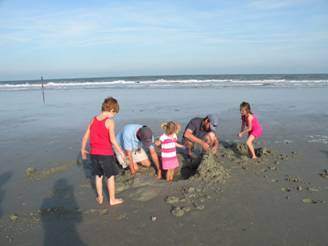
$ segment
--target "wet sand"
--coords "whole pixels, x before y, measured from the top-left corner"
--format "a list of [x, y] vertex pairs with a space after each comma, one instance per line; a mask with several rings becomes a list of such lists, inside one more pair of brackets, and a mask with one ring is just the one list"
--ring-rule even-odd
[[[204, 160], [196, 175], [187, 180], [177, 177], [175, 182], [169, 186], [164, 180], [156, 181], [153, 169], [144, 170], [134, 179], [128, 173], [117, 178], [117, 188], [125, 203], [120, 207], [97, 206], [88, 163], [82, 163], [79, 158], [80, 140], [86, 124], [98, 105], [93, 100], [104, 92], [93, 90], [48, 92], [57, 100], [45, 108], [27, 105], [27, 110], [22, 110], [23, 118], [1, 110], [1, 132], [3, 137], [0, 143], [2, 150], [0, 180], [0, 245], [138, 245], [142, 244], [173, 245], [327, 245], [328, 239], [326, 231], [328, 220], [326, 214], [328, 203], [328, 180], [325, 175], [328, 161], [327, 122], [328, 116], [323, 107], [327, 102], [325, 90], [305, 89], [297, 91], [266, 89], [255, 91], [250, 100], [256, 100], [255, 112], [263, 123], [266, 133], [257, 145], [266, 149], [265, 154], [255, 162], [238, 152], [238, 140], [235, 136], [239, 127], [238, 102], [243, 100], [249, 89], [231, 90], [218, 89], [213, 91], [198, 88], [183, 91], [155, 90], [149, 93], [135, 89], [126, 93], [122, 90], [106, 91], [122, 98], [122, 113], [117, 120], [118, 128], [126, 122], [142, 122], [152, 126], [156, 135], [160, 134], [159, 124], [168, 111], [172, 111], [172, 118], [185, 125], [194, 112], [217, 111], [221, 117], [219, 131], [222, 142], [220, 154], [216, 159]], [[184, 97], [183, 102], [163, 108], [157, 98], [168, 92], [173, 93], [179, 98], [186, 93], [190, 98]], [[6, 131], [5, 120], [16, 121], [16, 129]], [[12, 105], [13, 111], [35, 96], [23, 98], [16, 107]], [[64, 121], [73, 111], [78, 113], [69, 122]], [[194, 105], [191, 96], [196, 97], [200, 103]], [[73, 94], [79, 98], [69, 99], [69, 94]], [[284, 94], [281, 102], [273, 103]], [[216, 96], [207, 100], [205, 95]], [[133, 99], [138, 101], [133, 108]], [[224, 95], [231, 93], [232, 99]], [[84, 96], [87, 100], [81, 104]], [[17, 122], [15, 117], [23, 119]], [[158, 114], [151, 113], [156, 109]]]

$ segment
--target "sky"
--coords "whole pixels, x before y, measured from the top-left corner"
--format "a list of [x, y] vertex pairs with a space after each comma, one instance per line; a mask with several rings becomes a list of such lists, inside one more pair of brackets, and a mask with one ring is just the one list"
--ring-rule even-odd
[[128, 0], [123, 1], [85, 0], [41, 0], [0, 0], [0, 80], [38, 79], [42, 75], [47, 78], [101, 77], [110, 76], [151, 75], [202, 74], [328, 73], [328, 0], [231, 0], [227, 1], [213, 0], [192, 0], [158, 1]]

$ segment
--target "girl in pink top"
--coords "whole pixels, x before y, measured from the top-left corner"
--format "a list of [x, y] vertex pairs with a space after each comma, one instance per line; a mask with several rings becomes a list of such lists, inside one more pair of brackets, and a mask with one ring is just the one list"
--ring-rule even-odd
[[179, 164], [176, 153], [176, 147], [184, 148], [184, 146], [178, 143], [177, 142], [177, 133], [178, 133], [180, 129], [180, 125], [174, 122], [171, 121], [166, 123], [161, 124], [161, 128], [163, 129], [165, 133], [163, 133], [160, 137], [158, 141], [156, 141], [156, 145], [161, 145], [161, 151], [162, 169], [167, 170], [166, 175], [166, 179], [170, 184], [173, 180], [174, 174], [175, 169], [179, 166]]
[[258, 120], [252, 112], [251, 109], [250, 104], [246, 102], [242, 102], [240, 105], [240, 110], [242, 122], [241, 125], [241, 129], [238, 135], [241, 137], [246, 133], [248, 133], [248, 138], [246, 142], [246, 143], [248, 147], [249, 154], [250, 154], [252, 159], [256, 159], [256, 156], [253, 144], [253, 141], [261, 136], [263, 132], [262, 128]]

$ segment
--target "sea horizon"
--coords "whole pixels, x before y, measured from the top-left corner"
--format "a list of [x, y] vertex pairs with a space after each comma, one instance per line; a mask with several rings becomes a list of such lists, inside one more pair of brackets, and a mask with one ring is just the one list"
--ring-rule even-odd
[[[328, 87], [328, 73], [303, 73], [305, 74], [291, 73], [271, 74], [207, 74], [163, 75], [148, 75], [126, 76], [86, 77], [64, 78], [48, 78], [43, 75], [43, 82], [45, 87], [49, 89], [91, 88], [114, 87], [166, 87], [239, 87], [257, 86], [276, 87]], [[41, 86], [41, 75], [40, 79], [30, 80], [6, 80], [0, 81], [0, 91], [17, 90], [24, 90], [39, 89]]]

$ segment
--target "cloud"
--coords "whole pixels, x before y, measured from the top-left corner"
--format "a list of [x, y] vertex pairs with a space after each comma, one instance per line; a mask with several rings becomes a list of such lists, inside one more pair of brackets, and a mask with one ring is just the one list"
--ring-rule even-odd
[[202, 32], [193, 30], [201, 29], [200, 25], [197, 21], [207, 21], [204, 13], [198, 14], [178, 12], [171, 8], [157, 8], [157, 6], [149, 6], [137, 5], [135, 6], [121, 6], [73, 10], [47, 14], [33, 13], [26, 16], [14, 16], [11, 18], [3, 18], [2, 24], [0, 24], [0, 43], [15, 43], [29, 44], [37, 46], [51, 46], [64, 45], [90, 46], [99, 44], [128, 43], [133, 43], [138, 44], [138, 42], [151, 43], [165, 42], [165, 39], [172, 40], [175, 36], [176, 40], [187, 38], [194, 38]]
[[304, 0], [251, 0], [250, 3], [251, 6], [256, 8], [259, 9], [266, 10], [270, 10], [286, 8], [299, 4], [303, 3], [306, 1]]
[[33, 10], [17, 13], [13, 10], [6, 15], [0, 15], [0, 44], [12, 46], [14, 45], [30, 47], [36, 49], [61, 48], [81, 48], [104, 47], [115, 50], [117, 46], [137, 49], [141, 47], [179, 47], [183, 50], [187, 47], [196, 46], [200, 49], [218, 46], [240, 45], [285, 44], [297, 39], [304, 42], [311, 42], [311, 40], [318, 40], [325, 35], [320, 34], [320, 30], [296, 30], [285, 24], [280, 15], [280, 11], [256, 11], [260, 9], [267, 10], [292, 7], [308, 0], [250, 0], [247, 5], [237, 6], [232, 4], [224, 8], [213, 8], [200, 10], [193, 8], [186, 10], [168, 4], [162, 5], [155, 3], [140, 3], [120, 4], [74, 9], [67, 9], [60, 11], [43, 11]]

